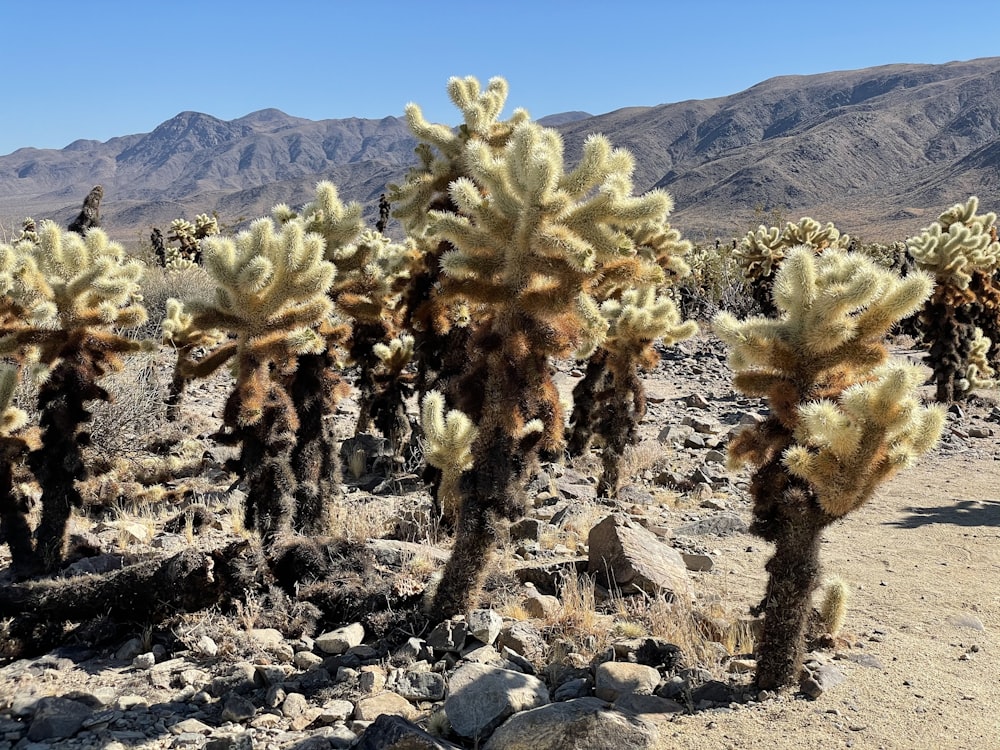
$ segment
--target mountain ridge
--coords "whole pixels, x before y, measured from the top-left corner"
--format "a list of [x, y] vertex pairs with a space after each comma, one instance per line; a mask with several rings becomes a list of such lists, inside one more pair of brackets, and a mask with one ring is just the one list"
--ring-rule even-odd
[[[568, 161], [575, 162], [587, 135], [600, 131], [636, 157], [635, 187], [639, 192], [656, 187], [668, 190], [677, 202], [672, 222], [693, 240], [740, 235], [761, 213], [779, 213], [790, 219], [807, 214], [864, 238], [886, 241], [915, 233], [948, 206], [976, 192], [990, 207], [989, 192], [1000, 185], [1000, 57], [932, 65], [902, 63], [850, 71], [775, 77], [728, 96], [643, 107], [628, 107], [595, 116], [585, 112], [557, 113], [538, 120], [562, 132]], [[269, 107], [226, 122], [206, 113], [183, 111], [144, 134], [121, 135], [104, 142], [77, 140], [60, 150], [23, 148], [0, 158], [0, 217], [6, 224], [26, 215], [47, 216], [64, 223], [75, 215], [84, 195], [95, 183], [105, 186], [102, 220], [113, 237], [132, 237], [178, 217], [213, 211], [228, 225], [268, 212], [273, 202], [301, 203], [310, 198], [316, 181], [330, 178], [345, 198], [362, 202], [366, 217], [374, 222], [378, 195], [387, 184], [404, 179], [416, 145], [402, 118], [307, 120]]]

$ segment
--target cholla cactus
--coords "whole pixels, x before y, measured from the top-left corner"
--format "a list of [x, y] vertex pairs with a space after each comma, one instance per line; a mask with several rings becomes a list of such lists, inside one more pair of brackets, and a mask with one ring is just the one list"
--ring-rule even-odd
[[[329, 323], [333, 306], [327, 294], [335, 273], [333, 266], [323, 259], [324, 241], [319, 235], [307, 233], [301, 221], [290, 221], [279, 228], [269, 218], [255, 220], [249, 229], [233, 238], [211, 237], [205, 241], [206, 268], [218, 284], [214, 304], [189, 303], [193, 326], [205, 331], [219, 329], [235, 335], [236, 384], [224, 410], [225, 438], [241, 444], [239, 468], [249, 485], [245, 511], [245, 526], [256, 529], [269, 543], [293, 526], [296, 482], [291, 466], [299, 422], [289, 385], [301, 357], [322, 354], [328, 346], [319, 328]], [[220, 356], [215, 359], [219, 366], [226, 360]]]
[[845, 249], [850, 245], [850, 237], [840, 233], [832, 223], [824, 225], [809, 217], [802, 217], [796, 225], [788, 221], [784, 228], [760, 225], [756, 231], [750, 231], [734, 252], [734, 257], [743, 269], [744, 276], [752, 282], [751, 290], [764, 315], [773, 315], [777, 312], [772, 299], [772, 292], [774, 276], [790, 248], [805, 245], [819, 252], [829, 247]]
[[18, 382], [18, 369], [9, 365], [0, 365], [0, 537], [6, 540], [9, 548], [15, 575], [19, 577], [30, 574], [35, 564], [31, 530], [27, 520], [27, 506], [14, 493], [13, 468], [30, 450], [39, 448], [36, 430], [25, 430], [27, 415], [24, 411], [11, 405], [13, 394]]
[[424, 397], [421, 414], [421, 424], [425, 441], [424, 457], [428, 464], [440, 470], [441, 478], [437, 496], [443, 516], [452, 523], [456, 520], [459, 510], [461, 497], [459, 482], [462, 474], [472, 469], [474, 464], [472, 447], [478, 435], [478, 431], [470, 419], [460, 411], [452, 410], [445, 413], [445, 403], [442, 393], [432, 392]]
[[[174, 422], [178, 418], [181, 400], [187, 383], [196, 378], [203, 377], [215, 371], [225, 362], [232, 358], [236, 351], [235, 343], [225, 341], [225, 334], [217, 329], [206, 330], [197, 326], [193, 315], [185, 310], [182, 301], [170, 298], [166, 303], [166, 315], [161, 324], [164, 343], [174, 347], [177, 355], [167, 398], [167, 419]], [[198, 359], [194, 356], [198, 349], [215, 350]]]
[[509, 140], [516, 127], [530, 118], [524, 109], [516, 109], [508, 120], [499, 119], [507, 99], [508, 85], [504, 78], [492, 77], [484, 91], [475, 77], [452, 77], [446, 87], [451, 100], [462, 113], [463, 123], [458, 128], [426, 122], [417, 104], [408, 104], [405, 111], [409, 128], [419, 142], [416, 152], [421, 165], [411, 170], [404, 184], [390, 187], [390, 200], [396, 207], [394, 215], [401, 223], [407, 235], [416, 241], [419, 255], [415, 263], [403, 307], [405, 311], [404, 325], [416, 338], [418, 389], [421, 395], [437, 388], [442, 389], [449, 401], [448, 382], [457, 372], [449, 366], [449, 354], [464, 348], [469, 332], [468, 327], [451, 325], [453, 313], [449, 307], [463, 303], [453, 298], [447, 305], [438, 291], [450, 282], [441, 272], [440, 258], [451, 246], [429, 230], [430, 211], [458, 211], [448, 192], [453, 181], [469, 174], [467, 144], [479, 143], [497, 153]]
[[[1000, 286], [995, 277], [1000, 264], [1000, 247], [995, 234], [996, 213], [977, 214], [978, 199], [974, 196], [944, 211], [932, 225], [907, 241], [908, 247], [919, 268], [935, 275], [937, 285], [934, 294], [924, 307], [920, 316], [925, 338], [930, 344], [927, 360], [934, 373], [938, 402], [948, 402], [964, 398], [969, 394], [972, 383], [967, 377], [975, 328], [979, 328], [987, 340], [1000, 340]], [[995, 345], [987, 357], [994, 367], [1000, 364], [1000, 354]]]
[[193, 267], [199, 264], [202, 252], [201, 247], [202, 240], [208, 237], [218, 235], [220, 231], [217, 219], [206, 214], [198, 214], [193, 224], [185, 219], [175, 219], [171, 223], [167, 240], [171, 242], [177, 242], [180, 246], [168, 248], [166, 253], [165, 266], [168, 270], [177, 271]]
[[539, 449], [555, 452], [562, 446], [563, 414], [549, 370], [550, 358], [601, 345], [608, 325], [591, 293], [601, 275], [626, 277], [627, 268], [618, 262], [637, 253], [629, 232], [664, 219], [671, 202], [666, 194], [656, 190], [639, 197], [631, 196], [633, 160], [627, 152], [612, 149], [604, 136], [592, 136], [585, 142], [579, 167], [564, 174], [562, 141], [556, 132], [522, 120], [499, 149], [482, 140], [468, 140], [461, 158], [468, 175], [454, 180], [449, 187], [450, 208], [429, 213], [428, 236], [451, 245], [441, 256], [441, 267], [447, 278], [444, 301], [463, 300], [472, 310], [472, 339], [465, 353], [469, 361], [453, 388], [455, 404], [479, 429], [472, 448], [475, 466], [460, 479], [462, 499], [455, 546], [435, 598], [434, 610], [444, 617], [465, 610], [472, 602], [495, 539], [493, 525], [497, 518], [515, 519], [524, 512], [523, 481], [534, 466]]
[[[52, 222], [43, 222], [38, 230], [38, 243], [26, 242], [0, 247], [0, 281], [6, 294], [4, 335], [0, 339], [0, 354], [15, 358], [41, 381], [38, 398], [43, 433], [41, 446], [29, 454], [28, 463], [42, 487], [42, 517], [35, 533], [35, 554], [39, 568], [52, 572], [62, 564], [68, 520], [73, 506], [81, 504], [75, 481], [86, 476], [79, 448], [89, 442], [89, 434], [80, 428], [91, 416], [85, 405], [88, 400], [110, 400], [109, 394], [97, 383], [102, 376], [123, 367], [123, 355], [152, 349], [154, 342], [138, 341], [117, 334], [118, 329], [139, 327], [147, 319], [138, 284], [144, 266], [139, 261], [127, 260], [123, 249], [98, 228], [91, 228], [85, 236], [63, 231]], [[22, 311], [16, 323], [13, 310]]]
[[684, 257], [691, 247], [668, 223], [644, 225], [626, 234], [635, 242], [636, 254], [611, 261], [591, 293], [602, 301], [600, 311], [608, 326], [605, 342], [589, 358], [585, 375], [573, 390], [572, 433], [567, 447], [571, 456], [584, 453], [594, 438], [603, 440], [603, 472], [598, 487], [599, 497], [615, 497], [618, 490], [621, 460], [626, 448], [637, 441], [638, 426], [646, 412], [646, 399], [638, 371], [654, 367], [659, 360], [652, 343], [659, 339], [667, 347], [695, 334], [697, 327], [693, 321], [683, 322], [674, 302], [666, 293], [670, 285], [690, 273]]
[[934, 446], [944, 420], [941, 408], [921, 408], [914, 392], [922, 377], [916, 366], [890, 362], [882, 339], [894, 323], [921, 305], [931, 287], [930, 277], [918, 273], [902, 279], [863, 257], [832, 249], [817, 257], [811, 247], [790, 249], [776, 277], [774, 298], [781, 317], [738, 320], [724, 312], [715, 317], [714, 330], [729, 347], [736, 389], [748, 395], [768, 398], [773, 415], [756, 427], [743, 430], [729, 446], [730, 464], [733, 468], [749, 463], [753, 468], [754, 533], [775, 544], [775, 554], [767, 565], [770, 576], [764, 603], [764, 632], [759, 648], [757, 683], [762, 689], [787, 685], [798, 675], [810, 596], [817, 584], [819, 539], [823, 528], [866, 502], [878, 484]]

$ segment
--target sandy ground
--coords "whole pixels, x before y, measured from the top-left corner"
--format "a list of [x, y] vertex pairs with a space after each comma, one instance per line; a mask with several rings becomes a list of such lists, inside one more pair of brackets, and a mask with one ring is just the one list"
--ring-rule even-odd
[[[822, 553], [825, 574], [836, 574], [849, 583], [852, 594], [844, 634], [854, 645], [835, 653], [837, 665], [848, 678], [815, 701], [785, 697], [736, 710], [681, 716], [662, 727], [666, 747], [695, 750], [731, 748], [835, 748], [985, 750], [1000, 748], [1000, 560], [1000, 462], [992, 456], [934, 455], [887, 484], [871, 502], [826, 531]], [[754, 603], [763, 592], [768, 546], [749, 536], [729, 537], [716, 562], [718, 573], [705, 575], [704, 583]], [[852, 661], [862, 656], [871, 666]]]

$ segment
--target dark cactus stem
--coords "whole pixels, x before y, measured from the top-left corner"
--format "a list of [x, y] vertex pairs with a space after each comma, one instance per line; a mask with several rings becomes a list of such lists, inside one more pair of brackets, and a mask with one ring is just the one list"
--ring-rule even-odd
[[771, 269], [770, 275], [760, 277], [752, 281], [750, 285], [751, 295], [760, 308], [761, 314], [767, 317], [778, 317], [779, 312], [773, 300], [773, 293], [774, 277], [777, 272], [777, 267]]
[[168, 387], [168, 393], [166, 399], [166, 417], [168, 421], [173, 422], [178, 420], [180, 413], [180, 408], [184, 392], [189, 379], [181, 375], [178, 360], [178, 366], [176, 366], [170, 383]]
[[330, 501], [339, 493], [341, 484], [341, 469], [332, 420], [323, 418], [332, 414], [331, 401], [341, 381], [334, 371], [332, 357], [327, 353], [301, 356], [290, 390], [291, 397], [299, 423], [295, 446], [292, 453], [291, 464], [297, 486], [295, 494], [294, 530], [307, 535], [316, 535], [329, 532], [330, 520]]
[[975, 295], [978, 302], [976, 306], [974, 325], [981, 329], [985, 337], [989, 338], [992, 344], [988, 356], [989, 364], [996, 369], [1000, 368], [1000, 280], [995, 273], [991, 275], [981, 271], [975, 271], [972, 275], [970, 289]]
[[611, 408], [604, 409], [605, 415], [601, 425], [601, 433], [604, 438], [604, 448], [602, 454], [603, 472], [597, 488], [598, 497], [610, 499], [617, 498], [621, 474], [621, 464], [626, 449], [637, 441], [638, 426], [645, 413], [645, 396], [641, 381], [636, 374], [634, 366], [623, 368], [616, 368], [612, 375], [613, 389]]
[[570, 456], [577, 457], [585, 453], [598, 433], [602, 410], [601, 406], [606, 397], [606, 393], [609, 387], [610, 373], [607, 368], [608, 352], [600, 347], [588, 360], [583, 378], [574, 387], [572, 395], [574, 404], [570, 422], [571, 426], [567, 449]]
[[960, 292], [944, 285], [939, 285], [921, 313], [921, 320], [925, 328], [927, 340], [931, 342], [926, 360], [933, 372], [933, 380], [936, 385], [936, 400], [940, 403], [949, 403], [964, 398], [966, 394], [957, 383], [964, 377], [973, 335], [972, 312], [968, 299]]
[[358, 365], [358, 375], [356, 386], [359, 413], [355, 434], [367, 433], [372, 426], [373, 414], [373, 404], [376, 400], [378, 387], [375, 373], [380, 361], [373, 351], [374, 344], [384, 341], [387, 335], [385, 324], [355, 323], [348, 351], [350, 358]]
[[37, 567], [46, 572], [54, 572], [60, 568], [64, 560], [68, 521], [73, 507], [80, 507], [83, 502], [74, 482], [85, 478], [86, 470], [81, 454], [81, 446], [89, 443], [90, 435], [79, 428], [92, 418], [84, 403], [90, 400], [109, 400], [109, 394], [95, 382], [99, 374], [93, 363], [83, 355], [77, 354], [60, 362], [39, 390], [38, 406], [41, 413], [42, 447], [28, 454], [28, 464], [42, 489], [42, 514], [34, 535]]
[[13, 481], [12, 462], [24, 451], [18, 450], [16, 445], [4, 446], [4, 453], [13, 454], [4, 456], [0, 465], [0, 538], [6, 541], [11, 554], [13, 571], [16, 579], [23, 579], [31, 576], [37, 572], [30, 527], [27, 521], [27, 505], [15, 496], [13, 490]]
[[811, 597], [819, 582], [819, 546], [823, 529], [835, 519], [821, 509], [809, 485], [788, 475], [778, 457], [759, 469], [754, 476], [751, 491], [755, 504], [752, 532], [775, 545], [775, 552], [766, 565], [769, 577], [762, 608], [764, 613], [763, 631], [757, 650], [756, 686], [760, 689], [774, 690], [796, 684], [801, 668], [805, 645], [805, 635], [811, 609]]
[[[238, 427], [230, 434], [218, 436], [221, 441], [227, 443], [242, 443], [238, 469], [248, 485], [244, 511], [244, 526], [258, 533], [267, 548], [292, 530], [297, 483], [291, 468], [291, 458], [296, 442], [295, 436], [298, 425], [291, 400], [284, 388], [272, 383], [265, 401], [262, 416], [254, 426]], [[237, 425], [236, 416], [239, 410], [240, 392], [237, 388], [226, 404], [225, 423], [230, 426]]]
[[497, 539], [495, 524], [502, 518], [512, 520], [521, 516], [524, 510], [523, 486], [526, 463], [515, 442], [500, 429], [494, 428], [489, 435], [481, 436], [474, 447], [475, 468], [463, 475], [460, 484], [462, 501], [456, 526], [455, 542], [432, 605], [435, 618], [444, 619], [467, 612], [475, 606], [484, 575]]

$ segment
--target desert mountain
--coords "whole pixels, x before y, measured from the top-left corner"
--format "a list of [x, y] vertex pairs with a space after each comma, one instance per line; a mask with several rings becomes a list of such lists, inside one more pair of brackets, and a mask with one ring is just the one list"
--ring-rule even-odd
[[[834, 220], [842, 230], [872, 240], [903, 239], [934, 219], [941, 210], [975, 192], [987, 209], [999, 207], [996, 191], [1000, 181], [1000, 65], [1000, 57], [935, 65], [899, 64], [859, 70], [774, 78], [727, 97], [624, 109], [593, 117], [582, 111], [552, 115], [541, 121], [562, 131], [571, 160], [588, 134], [599, 131], [636, 155], [636, 189], [666, 188], [677, 200], [673, 223], [694, 240], [740, 235], [761, 212]], [[177, 217], [215, 211], [226, 225], [267, 213], [275, 202], [298, 204], [308, 199], [318, 179], [332, 179], [346, 198], [362, 201], [371, 217], [385, 185], [402, 179], [413, 160], [414, 142], [400, 117], [311, 121], [268, 108], [229, 122], [196, 112], [182, 112], [149, 133], [114, 138], [106, 142], [77, 141], [60, 150], [21, 149], [0, 158], [0, 219], [6, 227], [25, 215], [68, 222], [93, 184], [104, 185], [103, 222], [116, 239], [131, 240]]]

